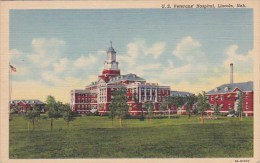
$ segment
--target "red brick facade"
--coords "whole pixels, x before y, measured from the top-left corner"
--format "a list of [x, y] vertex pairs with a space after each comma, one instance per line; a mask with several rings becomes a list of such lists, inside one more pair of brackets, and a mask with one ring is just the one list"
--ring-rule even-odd
[[[243, 90], [243, 88], [242, 88], [237, 87], [233, 89], [225, 93], [225, 92], [218, 93], [216, 90], [216, 93], [208, 93], [207, 95], [209, 102], [212, 107], [217, 103], [221, 108], [220, 112], [226, 113], [230, 111], [231, 110], [237, 110], [238, 97], [237, 93], [238, 91], [242, 91], [243, 103], [243, 112], [244, 112], [246, 116], [252, 116], [253, 114], [253, 104], [254, 94], [253, 90]], [[207, 111], [208, 113], [212, 113], [213, 112], [212, 109], [208, 109]], [[241, 84], [248, 84], [248, 82], [246, 83], [238, 83]]]

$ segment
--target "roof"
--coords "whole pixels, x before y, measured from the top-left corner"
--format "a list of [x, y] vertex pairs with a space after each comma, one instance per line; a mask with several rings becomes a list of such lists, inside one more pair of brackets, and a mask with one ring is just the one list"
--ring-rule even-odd
[[238, 88], [242, 91], [244, 92], [245, 91], [253, 91], [253, 81], [249, 81], [247, 82], [238, 83], [228, 84], [224, 84], [213, 89], [207, 92], [206, 94], [218, 94], [229, 93], [233, 92], [236, 88]]
[[72, 92], [79, 93], [89, 93], [89, 91], [87, 90], [72, 90]]
[[119, 75], [115, 77], [110, 78], [109, 82], [107, 83], [112, 83], [120, 81], [127, 81], [125, 80], [130, 81], [141, 81], [139, 82], [144, 81], [146, 80], [140, 77], [135, 74], [130, 74], [132, 73], [124, 75]]
[[116, 53], [116, 52], [112, 46], [110, 47], [109, 47], [107, 52], [112, 52]]
[[31, 99], [33, 100], [13, 100], [12, 99], [11, 104], [16, 104], [20, 102], [23, 102], [25, 104], [33, 104], [44, 105], [45, 103], [41, 101], [36, 99]]
[[171, 96], [181, 96], [181, 97], [193, 95], [193, 93], [180, 91], [171, 91]]

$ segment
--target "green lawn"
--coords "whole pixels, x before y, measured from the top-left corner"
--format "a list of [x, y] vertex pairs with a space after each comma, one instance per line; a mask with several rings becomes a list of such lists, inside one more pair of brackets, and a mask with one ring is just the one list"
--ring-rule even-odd
[[190, 119], [185, 116], [173, 119], [154, 119], [150, 122], [146, 121], [140, 121], [136, 119], [123, 120], [123, 128], [119, 128], [118, 122], [114, 121], [114, 126], [111, 125], [111, 120], [106, 117], [100, 117], [90, 116], [86, 117], [78, 117], [71, 124], [68, 129], [63, 119], [54, 120], [54, 130], [50, 131], [50, 119], [43, 119], [37, 122], [34, 130], [27, 131], [27, 122], [21, 117], [14, 117], [10, 122], [10, 158], [173, 158], [228, 157], [253, 157], [253, 118], [247, 117], [241, 121], [237, 118], [232, 118], [222, 117], [217, 120], [207, 120], [203, 126], [199, 121], [197, 116]]

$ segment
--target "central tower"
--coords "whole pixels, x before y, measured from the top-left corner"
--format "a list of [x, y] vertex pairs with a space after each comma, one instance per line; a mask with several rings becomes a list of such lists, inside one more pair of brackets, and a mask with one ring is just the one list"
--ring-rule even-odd
[[118, 64], [119, 64], [116, 60], [116, 52], [112, 46], [112, 41], [110, 41], [110, 45], [111, 44], [107, 51], [107, 58], [105, 62], [104, 63], [104, 68], [102, 72], [102, 75], [107, 77], [112, 76], [116, 76], [120, 75], [120, 69], [118, 69]]

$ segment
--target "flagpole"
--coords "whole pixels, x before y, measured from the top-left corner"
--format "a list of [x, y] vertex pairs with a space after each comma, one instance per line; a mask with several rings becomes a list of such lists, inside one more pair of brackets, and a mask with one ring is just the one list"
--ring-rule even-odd
[[10, 61], [8, 66], [9, 70], [9, 110], [11, 107], [11, 96], [10, 92], [11, 88], [11, 78], [10, 65]]
[[10, 103], [11, 105], [12, 95], [12, 69], [10, 72]]

